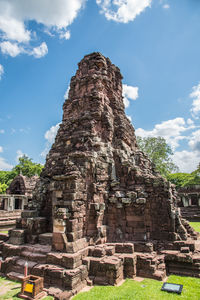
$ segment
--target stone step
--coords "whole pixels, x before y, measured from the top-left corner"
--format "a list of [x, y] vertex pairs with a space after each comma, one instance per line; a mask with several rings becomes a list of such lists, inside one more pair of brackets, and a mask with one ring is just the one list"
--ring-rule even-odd
[[4, 210], [5, 211], [0, 211], [0, 218], [3, 218], [8, 217], [6, 218], [15, 217], [21, 217], [21, 210], [19, 211], [8, 212]]
[[36, 244], [33, 245], [31, 244], [26, 244], [19, 247], [23, 250], [21, 251], [25, 251], [33, 253], [37, 253], [46, 254], [50, 252], [51, 250], [51, 246], [49, 245], [38, 244], [40, 243]]
[[0, 227], [5, 226], [3, 227], [7, 226], [14, 225], [16, 224], [16, 220], [0, 220]]
[[24, 277], [24, 275], [20, 273], [14, 272], [15, 271], [7, 273], [7, 277], [12, 280], [17, 281], [22, 281]]
[[0, 231], [0, 241], [7, 241], [9, 237], [8, 234], [4, 233], [1, 233]]
[[43, 245], [52, 245], [52, 241], [53, 233], [42, 233], [44, 234], [40, 234], [39, 237], [39, 243]]
[[29, 261], [40, 263], [46, 263], [46, 255], [41, 253], [37, 253], [26, 251], [22, 251], [20, 255], [20, 256]]
[[47, 245], [43, 245], [37, 244], [33, 245], [29, 244], [23, 245], [15, 245], [7, 243], [3, 243], [2, 241], [2, 245], [0, 242], [0, 250], [2, 250], [3, 254], [3, 258], [15, 256], [22, 256], [22, 258], [28, 258], [29, 256], [29, 259], [35, 261], [37, 258], [38, 257], [40, 261], [38, 262], [43, 262], [44, 256], [46, 256], [51, 250], [51, 246]]
[[[64, 289], [72, 289], [76, 288], [84, 281], [88, 278], [87, 266], [82, 264], [75, 268], [67, 269], [58, 265], [43, 263], [36, 261], [31, 261], [34, 259], [36, 260], [37, 255], [41, 259], [39, 260], [43, 260], [45, 256], [40, 253], [36, 253], [32, 252], [33, 257], [30, 262], [28, 259], [28, 274], [30, 274], [43, 277], [46, 286], [55, 286]], [[24, 267], [27, 260], [25, 258], [31, 253], [23, 250], [21, 254], [25, 257], [20, 256], [16, 256], [8, 257], [3, 261], [3, 267], [4, 273], [8, 274], [14, 278], [14, 275], [17, 280], [20, 276], [23, 277], [24, 271]]]
[[156, 270], [152, 275], [152, 277], [151, 278], [156, 280], [163, 281], [166, 277], [166, 271]]

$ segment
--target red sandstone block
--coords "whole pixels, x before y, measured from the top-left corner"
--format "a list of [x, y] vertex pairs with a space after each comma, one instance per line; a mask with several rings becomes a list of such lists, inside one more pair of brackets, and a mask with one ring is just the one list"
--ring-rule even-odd
[[62, 257], [61, 265], [66, 268], [69, 269], [73, 269], [78, 267], [82, 264], [81, 255], [80, 253], [76, 253], [74, 254], [63, 254]]
[[77, 287], [80, 283], [81, 285], [81, 271], [78, 267], [77, 269], [71, 270], [65, 272], [63, 280], [63, 284], [65, 288], [73, 289]]
[[89, 252], [89, 247], [87, 247], [79, 251], [79, 252], [81, 255], [82, 260], [84, 257], [88, 256]]
[[151, 243], [134, 243], [134, 246], [135, 252], [146, 252], [150, 253], [153, 252], [153, 244]]
[[126, 219], [129, 223], [129, 221], [134, 222], [141, 222], [143, 218], [143, 216], [128, 215], [127, 217], [126, 215]]
[[54, 243], [53, 245], [53, 249], [57, 251], [64, 251], [65, 250], [65, 246], [64, 243]]
[[104, 248], [99, 246], [100, 247], [96, 246], [93, 250], [92, 252], [92, 256], [97, 257], [101, 257], [105, 256], [106, 252]]
[[180, 248], [181, 253], [189, 253], [190, 251], [189, 247], [181, 247], [181, 250]]
[[97, 271], [100, 269], [100, 262], [101, 262], [103, 258], [90, 257], [90, 264], [89, 271], [89, 275], [94, 276], [96, 276]]
[[52, 241], [53, 245], [55, 243], [62, 243], [63, 242], [63, 238], [62, 233], [53, 233]]
[[62, 254], [55, 252], [51, 252], [47, 254], [47, 263], [53, 264], [56, 265], [61, 265], [62, 255]]
[[64, 275], [64, 270], [65, 272], [64, 268], [58, 266], [52, 265], [46, 265], [46, 267], [44, 271], [44, 278], [51, 278], [62, 279]]
[[72, 232], [76, 230], [77, 230], [78, 223], [77, 219], [72, 219], [74, 220], [67, 220], [66, 223], [66, 227], [68, 232]]
[[133, 253], [134, 251], [134, 245], [131, 243], [120, 243], [115, 245], [115, 249], [116, 253]]
[[114, 255], [115, 251], [115, 247], [113, 246], [106, 246], [105, 251], [106, 251], [106, 255], [109, 256], [110, 256]]

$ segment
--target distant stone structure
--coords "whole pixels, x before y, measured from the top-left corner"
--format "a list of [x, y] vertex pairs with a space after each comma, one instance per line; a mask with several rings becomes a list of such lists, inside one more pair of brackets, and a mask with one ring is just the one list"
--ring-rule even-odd
[[28, 207], [28, 203], [32, 200], [32, 193], [35, 187], [36, 183], [39, 178], [38, 176], [34, 176], [30, 178], [22, 175], [17, 175], [13, 180], [8, 188], [6, 192], [6, 194], [0, 194], [0, 229], [8, 229], [15, 228], [16, 220], [20, 218], [21, 216], [21, 211]]
[[56, 299], [67, 299], [82, 288], [86, 284], [116, 284], [125, 277], [143, 276], [162, 280], [166, 275], [172, 273], [200, 277], [200, 259], [198, 234], [190, 227], [188, 222], [181, 218], [176, 202], [176, 192], [173, 186], [155, 171], [154, 167], [145, 154], [137, 147], [134, 129], [125, 114], [122, 93], [122, 76], [119, 69], [100, 53], [93, 53], [82, 58], [75, 76], [71, 79], [69, 95], [63, 106], [63, 118], [54, 143], [47, 157], [45, 166], [35, 188], [32, 202], [32, 211], [26, 211], [22, 213], [22, 218], [17, 225], [17, 230], [12, 231], [8, 243], [3, 243], [2, 248], [3, 261], [2, 270], [5, 274], [14, 276], [13, 271], [21, 273], [25, 260], [29, 260], [31, 274], [44, 277], [45, 286], [55, 286], [67, 291], [59, 294]]
[[180, 198], [180, 200], [178, 203], [179, 206], [181, 211], [181, 215], [185, 218], [190, 221], [200, 221], [200, 185], [189, 185], [191, 186], [183, 187], [182, 187], [177, 190]]
[[39, 178], [37, 175], [30, 177], [19, 174], [19, 175], [16, 176], [11, 183], [6, 192], [8, 194], [21, 195], [25, 195], [29, 201], [30, 200], [32, 199], [32, 194], [36, 184]]

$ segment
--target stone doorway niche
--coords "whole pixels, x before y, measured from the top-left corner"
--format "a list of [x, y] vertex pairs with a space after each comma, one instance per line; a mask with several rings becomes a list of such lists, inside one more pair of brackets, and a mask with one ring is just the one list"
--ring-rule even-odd
[[192, 194], [191, 197], [191, 205], [194, 206], [198, 206], [198, 199], [197, 194]]
[[20, 183], [18, 182], [16, 182], [12, 192], [12, 194], [18, 195], [21, 194], [20, 189], [21, 191]]
[[15, 204], [14, 208], [15, 210], [19, 210], [22, 209], [22, 200], [17, 198], [15, 198], [15, 202], [14, 206]]

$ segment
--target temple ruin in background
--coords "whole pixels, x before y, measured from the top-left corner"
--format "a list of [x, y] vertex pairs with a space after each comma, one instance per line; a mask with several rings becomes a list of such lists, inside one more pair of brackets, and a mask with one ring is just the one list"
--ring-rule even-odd
[[177, 190], [180, 198], [180, 202], [179, 200], [178, 205], [179, 206], [181, 211], [181, 215], [185, 218], [190, 221], [200, 221], [200, 185], [189, 185], [191, 186], [181, 187]]
[[10, 229], [15, 228], [16, 223], [17, 222], [15, 221], [21, 217], [21, 211], [28, 207], [28, 202], [29, 204], [32, 199], [32, 193], [35, 187], [36, 183], [39, 178], [38, 176], [27, 177], [22, 175], [17, 175], [12, 181], [9, 186], [6, 192], [6, 194], [0, 194], [0, 229]]

